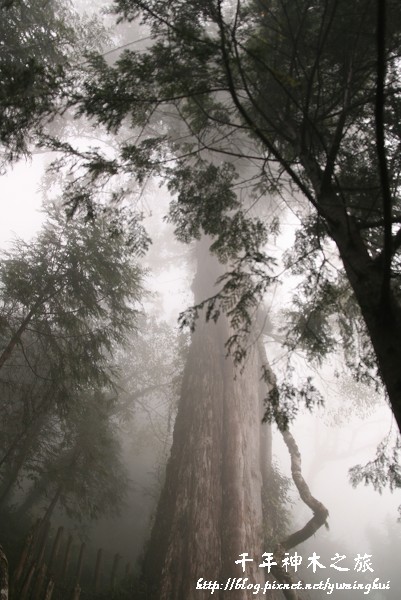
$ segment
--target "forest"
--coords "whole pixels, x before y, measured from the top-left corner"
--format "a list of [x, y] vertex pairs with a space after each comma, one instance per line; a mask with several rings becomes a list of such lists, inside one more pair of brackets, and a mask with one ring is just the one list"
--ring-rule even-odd
[[400, 587], [401, 511], [401, 192], [401, 12], [395, 0], [71, 0], [1, 0], [0, 5], [0, 391], [0, 600], [227, 600], [312, 600], [368, 597], [374, 600], [397, 600]]

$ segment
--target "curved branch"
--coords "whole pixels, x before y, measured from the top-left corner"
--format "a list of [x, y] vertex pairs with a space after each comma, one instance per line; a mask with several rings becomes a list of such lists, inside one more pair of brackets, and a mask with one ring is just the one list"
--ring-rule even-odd
[[[284, 540], [278, 544], [274, 551], [274, 559], [277, 564], [273, 566], [271, 572], [280, 583], [287, 584], [291, 587], [294, 582], [290, 573], [286, 572], [282, 564], [286, 552], [294, 547], [310, 538], [324, 523], [327, 528], [327, 520], [329, 512], [325, 506], [312, 495], [306, 482], [303, 477], [301, 469], [301, 454], [294, 438], [288, 429], [279, 428], [290, 454], [292, 478], [304, 503], [313, 511], [313, 516], [304, 527], [290, 535]], [[283, 593], [287, 600], [300, 600], [296, 590], [290, 589], [284, 589]]]
[[[328, 528], [327, 521], [329, 513], [327, 508], [311, 494], [309, 487], [302, 474], [301, 455], [299, 449], [295, 440], [289, 429], [281, 426], [278, 417], [276, 422], [290, 455], [291, 461], [291, 471], [293, 480], [301, 499], [313, 512], [313, 517], [307, 522], [305, 526], [290, 535], [278, 544], [274, 551], [274, 559], [277, 564], [271, 568], [271, 572], [280, 583], [292, 585], [293, 581], [291, 575], [286, 571], [282, 565], [282, 561], [285, 555], [284, 553], [310, 538], [323, 524]], [[270, 370], [270, 376], [269, 380], [272, 388], [276, 388], [276, 393], [278, 393], [275, 375], [270, 369], [263, 344], [259, 344], [261, 361], [265, 368]], [[299, 597], [295, 589], [284, 589], [283, 593], [287, 600], [298, 600]]]
[[289, 451], [291, 459], [291, 470], [293, 480], [298, 490], [301, 500], [313, 511], [313, 517], [303, 528], [290, 535], [280, 544], [285, 550], [289, 550], [299, 544], [307, 540], [324, 524], [327, 526], [327, 520], [329, 512], [325, 506], [312, 495], [306, 482], [303, 477], [301, 469], [301, 455], [295, 440], [290, 432], [287, 428], [286, 430], [280, 430], [285, 443]]

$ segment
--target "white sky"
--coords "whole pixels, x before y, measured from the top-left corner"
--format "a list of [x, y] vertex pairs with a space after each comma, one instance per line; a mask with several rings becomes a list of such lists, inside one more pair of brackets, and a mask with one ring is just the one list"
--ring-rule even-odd
[[21, 161], [8, 170], [6, 174], [0, 177], [0, 244], [2, 248], [16, 235], [27, 240], [33, 236], [43, 221], [44, 215], [40, 213], [41, 203], [41, 197], [38, 190], [45, 162], [43, 155], [39, 155], [28, 161]]
[[[316, 479], [312, 491], [330, 509], [330, 524], [333, 531], [345, 540], [352, 529], [354, 539], [366, 541], [363, 536], [371, 515], [375, 513], [375, 520], [380, 525], [389, 514], [396, 528], [397, 507], [401, 502], [401, 494], [399, 490], [393, 496], [387, 492], [381, 497], [370, 488], [360, 486], [354, 491], [348, 483], [348, 469], [355, 464], [374, 458], [376, 444], [387, 433], [391, 419], [389, 413], [379, 425], [375, 419], [375, 415], [365, 421], [359, 421], [359, 428], [365, 432], [364, 440], [371, 440], [371, 448], [364, 448], [363, 456], [358, 456], [353, 452], [349, 459], [334, 463], [329, 461]], [[27, 161], [21, 161], [8, 170], [7, 174], [0, 177], [0, 247], [5, 247], [15, 235], [27, 240], [36, 233], [44, 219], [44, 214], [40, 212], [42, 199], [39, 189], [48, 155], [37, 155]], [[150, 288], [160, 293], [161, 307], [165, 317], [172, 325], [180, 312], [191, 300], [191, 295], [187, 287], [188, 281], [178, 266], [170, 265], [154, 278]], [[295, 428], [304, 462], [304, 475], [308, 478], [308, 467], [312, 464], [316, 448], [312, 442], [312, 435], [305, 435], [305, 425], [308, 420], [311, 431], [314, 419], [320, 419], [319, 414], [315, 414], [311, 417], [302, 417]], [[286, 450], [280, 447], [280, 442], [275, 442], [275, 452], [281, 459], [283, 469], [289, 476], [289, 461]], [[322, 427], [328, 438], [335, 433], [328, 428]], [[293, 227], [294, 223], [290, 220], [289, 226]], [[279, 243], [284, 242], [280, 237]]]

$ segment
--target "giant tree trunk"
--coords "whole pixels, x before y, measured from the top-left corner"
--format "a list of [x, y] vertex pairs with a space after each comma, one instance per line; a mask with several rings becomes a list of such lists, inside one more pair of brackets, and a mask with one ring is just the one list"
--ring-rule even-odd
[[[226, 358], [224, 343], [230, 333], [227, 321], [222, 316], [216, 324], [199, 321], [190, 347], [175, 427], [172, 449], [145, 564], [145, 575], [152, 589], [152, 597], [164, 600], [201, 600], [210, 598], [210, 590], [195, 589], [198, 579], [223, 583], [229, 578], [249, 577], [248, 583], [264, 583], [264, 571], [258, 567], [263, 551], [262, 503], [261, 499], [263, 451], [266, 451], [266, 443], [261, 441], [260, 364], [256, 347], [250, 351], [242, 372], [234, 367], [230, 358]], [[194, 283], [195, 303], [212, 293], [212, 284], [222, 271], [216, 260], [209, 257], [206, 242], [202, 242], [197, 250], [198, 268]], [[254, 597], [250, 590], [215, 591], [214, 596], [220, 599], [241, 600]], [[245, 551], [253, 561], [247, 563], [246, 572], [235, 562]]]

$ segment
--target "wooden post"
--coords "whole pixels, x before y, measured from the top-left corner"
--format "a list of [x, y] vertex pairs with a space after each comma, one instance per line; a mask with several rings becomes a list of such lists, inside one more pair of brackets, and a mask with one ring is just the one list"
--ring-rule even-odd
[[74, 588], [72, 593], [71, 600], [79, 600], [80, 598], [81, 589], [79, 584], [77, 583]]
[[71, 600], [79, 600], [81, 591], [81, 588], [79, 583], [81, 575], [82, 569], [84, 552], [86, 547], [85, 543], [82, 543], [80, 549], [79, 555], [76, 572], [75, 579], [75, 585], [73, 591], [72, 590]]
[[51, 600], [54, 588], [54, 580], [51, 578], [50, 578], [47, 585], [45, 594], [44, 599], [45, 600]]
[[102, 558], [102, 550], [103, 549], [99, 548], [97, 554], [95, 570], [94, 579], [94, 587], [95, 593], [99, 593], [100, 577], [100, 570]]
[[35, 583], [33, 587], [33, 600], [41, 600], [42, 596], [41, 594], [44, 581], [46, 576], [47, 570], [47, 566], [44, 562], [40, 567], [38, 571]]
[[37, 563], [33, 561], [25, 578], [20, 595], [19, 600], [25, 600], [28, 596], [32, 579], [37, 566]]
[[27, 536], [18, 564], [12, 578], [12, 586], [15, 591], [18, 587], [18, 584], [25, 570], [27, 565], [34, 546], [35, 540], [39, 527], [40, 519], [38, 519], [35, 525], [31, 529]]
[[2, 547], [0, 545], [0, 596], [1, 600], [8, 600], [9, 592], [9, 581], [8, 566], [8, 562], [5, 554]]
[[41, 521], [38, 532], [37, 555], [36, 561], [39, 568], [42, 563], [46, 547], [48, 534], [50, 529], [50, 521]]
[[131, 565], [128, 561], [126, 564], [125, 571], [125, 579], [126, 581], [129, 577], [131, 572]]
[[52, 571], [59, 552], [61, 541], [64, 529], [62, 525], [58, 529], [52, 549], [49, 561], [49, 571]]
[[75, 578], [76, 584], [79, 584], [82, 570], [83, 558], [84, 552], [86, 547], [85, 543], [82, 543], [81, 545], [78, 562], [77, 567], [76, 576]]
[[116, 581], [117, 572], [121, 556], [117, 553], [114, 558], [112, 570], [111, 575], [111, 579], [110, 586], [111, 584], [111, 589], [114, 589]]
[[64, 558], [61, 571], [60, 580], [61, 582], [65, 579], [68, 569], [70, 561], [71, 550], [72, 542], [72, 535], [69, 535], [69, 536], [64, 556]]

